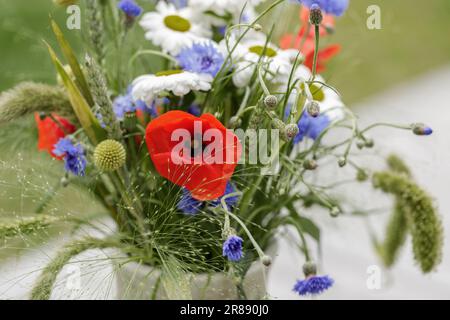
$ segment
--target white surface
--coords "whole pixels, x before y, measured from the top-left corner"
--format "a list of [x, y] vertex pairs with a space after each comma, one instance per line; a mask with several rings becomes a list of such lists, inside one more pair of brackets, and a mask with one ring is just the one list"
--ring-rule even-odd
[[[450, 182], [450, 167], [447, 163], [450, 159], [450, 68], [443, 68], [441, 71], [428, 75], [410, 83], [395, 88], [363, 103], [355, 108], [363, 124], [379, 121], [404, 122], [404, 123], [425, 122], [434, 128], [435, 134], [430, 137], [417, 137], [408, 132], [389, 129], [378, 129], [372, 133], [376, 140], [377, 146], [371, 153], [385, 155], [394, 152], [402, 156], [413, 169], [416, 180], [434, 196], [441, 213], [446, 234], [450, 233], [450, 199], [448, 195]], [[319, 223], [322, 229], [322, 271], [332, 276], [336, 282], [334, 287], [320, 298], [330, 299], [450, 299], [450, 272], [449, 237], [445, 239], [443, 262], [436, 273], [424, 276], [414, 264], [409, 243], [404, 249], [396, 266], [389, 272], [382, 270], [382, 286], [380, 290], [369, 290], [366, 284], [368, 277], [367, 269], [371, 266], [379, 264], [371, 246], [367, 230], [367, 221], [360, 218], [351, 217], [329, 218], [326, 212], [313, 210], [306, 213]], [[52, 298], [90, 298], [101, 299], [114, 298], [115, 284], [111, 265], [106, 259], [105, 253], [91, 251], [78, 257], [81, 264], [72, 263], [65, 268], [58, 279], [59, 284]], [[61, 246], [67, 237], [61, 237], [41, 248], [30, 250], [29, 254], [11, 258], [0, 263], [0, 299], [27, 298], [30, 287], [42, 268], [49, 259], [48, 255], [54, 255], [56, 248]], [[303, 260], [297, 250], [282, 239], [279, 254], [275, 261], [269, 280], [269, 292], [274, 299], [295, 299], [299, 298], [291, 290], [297, 278], [302, 276], [301, 267]], [[356, 206], [364, 209], [386, 207], [389, 201], [367, 186], [353, 184], [342, 189], [340, 193], [354, 202]], [[73, 266], [80, 266], [82, 277], [80, 290], [68, 290], [66, 277], [77, 271]], [[387, 214], [370, 217], [370, 223], [378, 233], [383, 232]], [[368, 162], [367, 157], [356, 157], [357, 163], [368, 163], [372, 166], [382, 167], [383, 163], [381, 156]], [[346, 170], [331, 169], [334, 176], [345, 179]]]

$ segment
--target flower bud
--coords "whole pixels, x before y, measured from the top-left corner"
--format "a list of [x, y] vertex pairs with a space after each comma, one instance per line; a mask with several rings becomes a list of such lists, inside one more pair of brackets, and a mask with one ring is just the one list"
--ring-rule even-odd
[[362, 182], [367, 181], [369, 177], [368, 176], [368, 172], [367, 174], [366, 170], [360, 169], [358, 169], [356, 179], [358, 180], [356, 181]]
[[344, 157], [340, 157], [338, 160], [338, 164], [340, 168], [341, 166], [341, 168], [345, 166], [346, 166], [347, 162], [347, 159]]
[[311, 101], [307, 106], [307, 111], [310, 116], [315, 118], [319, 116], [320, 114], [320, 107], [319, 103], [315, 101]]
[[60, 181], [61, 185], [63, 188], [67, 187], [70, 183], [70, 181], [68, 177], [67, 176], [63, 176], [65, 177], [62, 177]]
[[123, 123], [125, 128], [130, 131], [135, 128], [137, 124], [137, 120], [136, 113], [134, 112], [126, 112], [124, 116], [124, 120]]
[[323, 16], [322, 11], [320, 8], [317, 4], [313, 4], [310, 9], [310, 15], [309, 19], [311, 24], [316, 26], [321, 24], [323, 20]]
[[231, 128], [235, 128], [239, 127], [242, 123], [242, 120], [238, 116], [235, 116], [231, 117], [229, 121], [229, 125]]
[[262, 26], [259, 24], [255, 24], [253, 27], [254, 30], [258, 32], [262, 30]]
[[264, 98], [264, 105], [269, 109], [275, 109], [278, 104], [278, 99], [277, 97], [273, 95], [269, 95]]
[[373, 148], [375, 144], [373, 139], [367, 139], [365, 142], [365, 147], [369, 148]]
[[336, 206], [335, 206], [330, 209], [330, 213], [331, 217], [338, 217], [341, 213], [340, 209]]
[[412, 125], [412, 130], [414, 134], [421, 136], [427, 136], [432, 134], [433, 132], [432, 128], [428, 127], [424, 124], [420, 123], [417, 123]]
[[271, 265], [272, 263], [272, 258], [270, 256], [266, 255], [262, 258], [261, 262], [262, 260], [263, 265], [267, 266], [267, 267]]
[[357, 141], [356, 145], [358, 149], [362, 149], [364, 148], [366, 144], [365, 141], [361, 140], [360, 140], [358, 141]]
[[288, 140], [290, 140], [294, 138], [299, 132], [299, 128], [297, 124], [287, 124], [285, 128], [285, 135]]
[[316, 264], [310, 261], [307, 261], [303, 266], [303, 272], [306, 278], [310, 276], [313, 276], [317, 274], [317, 268]]
[[100, 170], [105, 171], [114, 171], [118, 169], [124, 165], [126, 160], [126, 153], [125, 149], [122, 144], [114, 140], [109, 139], [102, 142], [95, 148], [94, 155], [94, 161], [96, 165]]
[[303, 164], [304, 169], [309, 170], [314, 170], [318, 167], [317, 162], [311, 159], [308, 159], [304, 161]]

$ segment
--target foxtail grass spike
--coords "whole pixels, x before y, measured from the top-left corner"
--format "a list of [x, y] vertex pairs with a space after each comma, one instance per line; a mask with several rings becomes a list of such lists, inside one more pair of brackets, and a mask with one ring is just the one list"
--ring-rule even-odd
[[35, 112], [44, 112], [48, 113], [55, 112], [60, 115], [73, 116], [72, 108], [68, 96], [62, 87], [54, 86], [31, 82], [24, 82], [0, 94], [0, 124], [14, 120]]
[[113, 106], [111, 100], [109, 96], [108, 91], [106, 80], [100, 67], [91, 57], [87, 55], [86, 57], [87, 75], [89, 85], [91, 89], [94, 100], [97, 107], [96, 109], [100, 114], [106, 130], [110, 138], [119, 139], [121, 138], [121, 134], [120, 125], [113, 110]]
[[403, 209], [407, 214], [406, 218], [408, 222], [409, 230], [412, 236], [414, 258], [424, 273], [428, 273], [434, 270], [441, 260], [442, 248], [442, 234], [443, 230], [440, 218], [433, 205], [433, 202], [429, 195], [409, 178], [402, 174], [390, 172], [380, 172], [374, 174], [373, 179], [374, 187], [381, 189], [383, 191], [394, 195], [401, 199]]

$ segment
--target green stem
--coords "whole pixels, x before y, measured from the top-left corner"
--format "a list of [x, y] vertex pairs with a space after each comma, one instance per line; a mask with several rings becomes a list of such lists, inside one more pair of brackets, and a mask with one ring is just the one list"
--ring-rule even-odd
[[313, 80], [315, 79], [317, 71], [317, 64], [319, 48], [320, 31], [320, 27], [319, 25], [315, 25], [315, 44], [314, 55], [313, 64], [313, 68], [312, 73], [313, 71]]

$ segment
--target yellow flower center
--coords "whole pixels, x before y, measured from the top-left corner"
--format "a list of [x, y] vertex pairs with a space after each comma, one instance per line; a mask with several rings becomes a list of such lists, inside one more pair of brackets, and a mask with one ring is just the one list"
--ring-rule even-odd
[[253, 46], [249, 48], [249, 52], [255, 53], [256, 54], [260, 56], [273, 57], [277, 56], [277, 52], [273, 49], [269, 47], [265, 47], [258, 45], [257, 46]]
[[164, 20], [164, 24], [169, 28], [175, 31], [182, 32], [186, 32], [190, 30], [191, 28], [191, 23], [186, 19], [180, 16], [176, 15], [168, 15], [170, 16], [166, 16]]
[[164, 70], [166, 71], [161, 71], [156, 73], [155, 75], [158, 77], [168, 76], [172, 75], [179, 74], [183, 73], [183, 70]]

